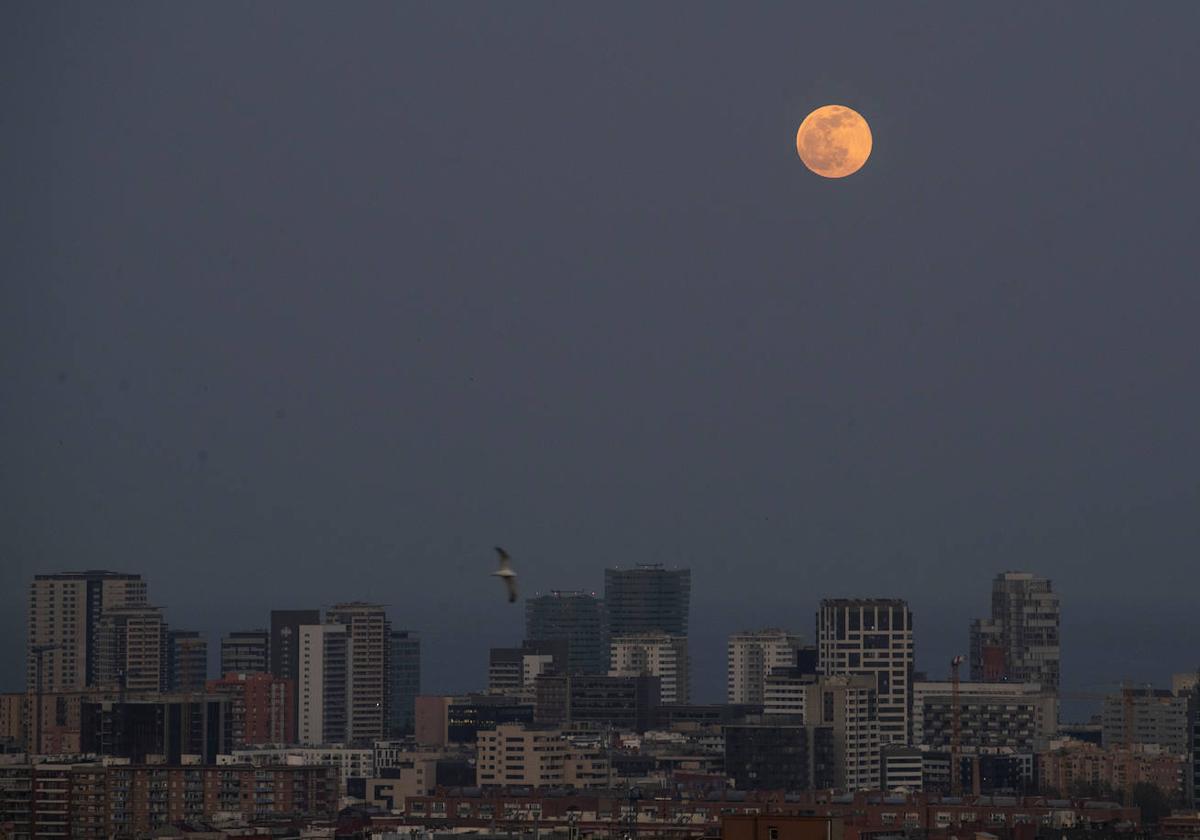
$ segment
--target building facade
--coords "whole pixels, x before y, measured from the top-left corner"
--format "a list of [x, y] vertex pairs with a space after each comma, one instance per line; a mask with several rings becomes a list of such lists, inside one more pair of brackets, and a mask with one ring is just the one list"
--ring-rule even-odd
[[[319, 610], [305, 609], [307, 610], [272, 610], [270, 614], [269, 667], [270, 672], [279, 678], [292, 680], [296, 686], [301, 686], [300, 667], [300, 627], [321, 624], [321, 614]], [[300, 721], [300, 709], [298, 704], [294, 716]], [[297, 704], [301, 701], [298, 689], [295, 694]]]
[[724, 727], [724, 771], [733, 781], [736, 789], [744, 791], [758, 790], [797, 791], [834, 787], [834, 749], [831, 730], [827, 727], [808, 725], [800, 718], [779, 716]]
[[237, 750], [248, 746], [290, 744], [298, 740], [294, 717], [293, 683], [263, 672], [247, 673], [230, 673], [217, 680], [209, 680], [206, 687], [208, 693], [228, 696], [230, 700], [230, 744]]
[[526, 641], [521, 647], [509, 648], [492, 648], [489, 652], [488, 693], [500, 694], [530, 702], [534, 700], [536, 680], [539, 676], [564, 674], [568, 672], [567, 667], [569, 645], [566, 640], [548, 641]]
[[215, 764], [220, 755], [229, 754], [231, 747], [230, 703], [225, 696], [202, 694], [157, 694], [98, 701], [84, 700], [81, 705], [80, 738], [81, 752], [126, 759], [133, 763], [156, 762], [178, 764], [186, 760], [204, 764]]
[[65, 692], [82, 690], [96, 685], [97, 650], [99, 645], [99, 624], [105, 612], [114, 608], [143, 606], [147, 600], [146, 584], [139, 575], [100, 570], [36, 575], [30, 585], [27, 631], [27, 665], [26, 684], [31, 692]]
[[780, 629], [767, 629], [759, 631], [738, 633], [730, 637], [727, 650], [727, 702], [734, 704], [765, 704], [765, 679], [774, 669], [794, 669], [797, 664], [797, 653], [802, 645], [802, 637]]
[[658, 632], [613, 636], [610, 647], [610, 677], [632, 677], [647, 675], [658, 677], [660, 682], [660, 702], [666, 704], [687, 704], [690, 700], [690, 673], [687, 637]]
[[183, 821], [202, 823], [218, 812], [235, 813], [246, 819], [294, 816], [329, 818], [337, 812], [338, 797], [336, 768], [283, 766], [264, 768], [234, 765], [220, 767], [152, 765], [116, 765], [107, 767], [98, 763], [20, 765], [0, 767], [0, 790], [29, 790], [27, 797], [0, 797], [0, 823], [11, 825], [13, 839], [68, 837], [83, 840], [150, 836]]
[[[1102, 718], [1102, 743], [1105, 747], [1114, 748], [1131, 744], [1137, 746], [1157, 746], [1178, 755], [1187, 754], [1190, 742], [1189, 723], [1189, 697], [1164, 690], [1146, 689], [1130, 689], [1128, 695], [1121, 693], [1111, 694], [1105, 697]], [[1126, 732], [1126, 723], [1132, 723], [1132, 732]]]
[[563, 675], [551, 677], [544, 676], [537, 679], [534, 719], [538, 725], [555, 726], [578, 723], [630, 731], [643, 732], [653, 727], [656, 723], [661, 702], [660, 678], [648, 675], [627, 676]]
[[172, 692], [192, 692], [204, 690], [208, 675], [208, 652], [207, 641], [198, 631], [168, 630], [167, 637], [166, 690]]
[[392, 634], [390, 622], [382, 606], [360, 602], [351, 602], [336, 605], [328, 609], [326, 615], [327, 623], [344, 625], [348, 631], [348, 657], [347, 736], [350, 744], [367, 744], [387, 738], [390, 724], [391, 695], [390, 666]]
[[169, 682], [167, 663], [168, 640], [167, 627], [160, 608], [145, 606], [112, 608], [105, 611], [98, 624], [97, 633], [95, 680], [97, 686], [103, 689], [133, 692], [159, 692], [167, 689]]
[[526, 644], [539, 644], [548, 642], [565, 641], [567, 645], [566, 672], [574, 674], [604, 674], [608, 671], [609, 629], [605, 603], [592, 594], [579, 591], [556, 591], [526, 599]]
[[270, 672], [270, 630], [257, 629], [248, 631], [233, 631], [222, 637], [220, 653], [220, 676], [233, 673], [249, 674]]
[[876, 684], [880, 744], [910, 743], [910, 729], [914, 651], [912, 615], [905, 601], [897, 599], [827, 599], [822, 601], [817, 617], [818, 669], [823, 675], [855, 675], [872, 677]]
[[1060, 598], [1053, 590], [1051, 581], [1025, 572], [1004, 572], [993, 580], [991, 614], [988, 619], [979, 619], [971, 623], [969, 647], [972, 681], [1001, 681], [1037, 683], [1057, 695], [1060, 683]]
[[419, 635], [415, 631], [395, 630], [391, 633], [390, 642], [391, 646], [389, 663], [390, 703], [388, 732], [391, 739], [413, 734], [415, 723], [415, 698], [419, 695], [421, 687], [421, 647]]
[[299, 682], [297, 686], [299, 714], [297, 720], [298, 739], [302, 744], [313, 745], [344, 743], [348, 741], [348, 695], [349, 691], [348, 628], [339, 624], [311, 624], [298, 627], [298, 663]]
[[[1027, 752], [1043, 749], [1057, 731], [1057, 698], [1035, 683], [988, 683], [962, 682], [959, 687], [960, 742], [963, 748], [970, 751], [1004, 748]], [[921, 681], [913, 684], [913, 744], [938, 749], [949, 749], [952, 738], [954, 710], [952, 682]]]
[[689, 627], [691, 578], [690, 569], [668, 569], [660, 564], [642, 564], [631, 568], [610, 568], [605, 570], [605, 603], [608, 610], [610, 634], [614, 636], [658, 632], [687, 637]]

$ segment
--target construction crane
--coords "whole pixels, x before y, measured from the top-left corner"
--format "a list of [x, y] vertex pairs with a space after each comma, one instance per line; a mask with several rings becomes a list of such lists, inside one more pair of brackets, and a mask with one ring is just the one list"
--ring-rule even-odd
[[951, 672], [952, 694], [951, 710], [952, 718], [951, 753], [951, 792], [953, 796], [961, 796], [962, 790], [961, 745], [960, 669], [965, 657], [957, 654], [950, 662]]

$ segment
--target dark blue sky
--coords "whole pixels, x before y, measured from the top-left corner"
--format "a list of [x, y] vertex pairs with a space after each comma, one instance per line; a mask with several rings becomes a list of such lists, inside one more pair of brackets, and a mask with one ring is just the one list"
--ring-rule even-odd
[[[0, 675], [20, 687], [26, 579], [40, 571], [99, 566], [144, 572], [173, 625], [212, 632], [264, 624], [267, 610], [367, 597], [389, 603], [396, 624], [425, 632], [427, 689], [449, 691], [483, 683], [487, 645], [520, 639], [522, 618], [491, 577], [493, 543], [510, 548], [527, 589], [600, 587], [605, 564], [653, 561], [692, 566], [697, 695], [720, 697], [726, 633], [776, 623], [809, 633], [820, 596], [906, 596], [917, 614], [919, 666], [937, 673], [965, 646], [967, 619], [986, 612], [991, 576], [1013, 567], [1050, 575], [1064, 598], [1064, 684], [1075, 689], [1128, 676], [1159, 681], [1200, 663], [1200, 391], [1198, 256], [1200, 4], [679, 4], [16, 4], [0, 29], [0, 400], [4, 406], [0, 456]], [[795, 157], [794, 129], [810, 109], [833, 101], [858, 109], [873, 125], [875, 152], [862, 172], [841, 182], [817, 179]]]

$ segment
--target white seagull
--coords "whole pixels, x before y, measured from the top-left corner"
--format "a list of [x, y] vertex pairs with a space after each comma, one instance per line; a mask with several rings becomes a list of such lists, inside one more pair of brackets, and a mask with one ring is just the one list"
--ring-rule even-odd
[[499, 569], [491, 574], [502, 578], [505, 584], [507, 590], [509, 603], [515, 602], [517, 598], [516, 573], [512, 570], [510, 558], [507, 552], [502, 548], [497, 546], [495, 549], [499, 557]]

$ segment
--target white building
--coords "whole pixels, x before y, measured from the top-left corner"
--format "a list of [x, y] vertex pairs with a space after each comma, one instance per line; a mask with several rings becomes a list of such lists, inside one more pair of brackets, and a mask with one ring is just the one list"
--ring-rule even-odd
[[801, 637], [781, 629], [767, 629], [754, 632], [744, 632], [732, 635], [728, 641], [727, 656], [727, 702], [731, 704], [765, 704], [764, 690], [766, 677], [775, 669], [795, 667], [798, 650], [802, 643]]
[[818, 638], [818, 670], [824, 675], [860, 675], [872, 677], [876, 681], [880, 744], [909, 743], [912, 681], [914, 658], [912, 615], [905, 601], [897, 599], [827, 599], [822, 601], [817, 618]]
[[805, 716], [809, 687], [817, 680], [815, 675], [801, 673], [794, 669], [777, 669], [764, 680], [763, 713], [770, 715], [792, 715]]
[[301, 743], [307, 745], [338, 744], [348, 741], [349, 639], [348, 628], [342, 624], [300, 625], [298, 698], [298, 736]]
[[663, 633], [642, 633], [613, 637], [610, 646], [610, 676], [635, 676], [646, 674], [661, 678], [661, 703], [688, 703], [690, 694], [689, 656], [686, 636], [674, 635]]

